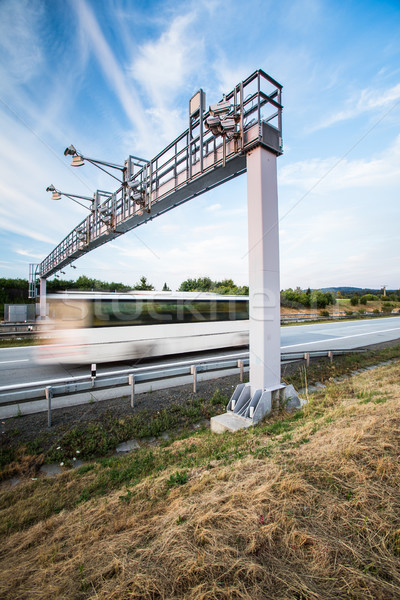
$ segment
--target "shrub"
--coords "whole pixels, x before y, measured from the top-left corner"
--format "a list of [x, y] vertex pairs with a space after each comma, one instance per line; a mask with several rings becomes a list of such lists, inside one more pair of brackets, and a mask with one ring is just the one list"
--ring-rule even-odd
[[321, 310], [320, 312], [320, 316], [323, 317], [329, 317], [330, 315], [329, 311], [325, 310]]
[[366, 313], [366, 310], [364, 309], [360, 309], [356, 312], [358, 312], [358, 314], [362, 315]]
[[382, 311], [385, 312], [391, 312], [395, 305], [389, 302], [385, 302], [385, 304], [382, 308]]
[[365, 305], [367, 304], [367, 299], [365, 295], [361, 297], [360, 300], [360, 304]]
[[345, 314], [348, 316], [349, 316], [353, 315], [353, 311], [347, 310], [345, 310]]
[[377, 295], [371, 294], [366, 294], [361, 297], [364, 298], [368, 301], [375, 301], [379, 300], [379, 297]]
[[359, 300], [358, 296], [352, 296], [350, 300], [350, 304], [353, 306], [357, 306], [359, 304]]
[[380, 314], [380, 313], [379, 309], [374, 309], [373, 312], [373, 314]]

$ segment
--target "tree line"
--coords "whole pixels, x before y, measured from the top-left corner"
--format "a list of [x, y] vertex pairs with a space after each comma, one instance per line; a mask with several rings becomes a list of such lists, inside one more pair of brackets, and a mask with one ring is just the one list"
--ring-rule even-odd
[[[290, 288], [281, 291], [281, 305], [293, 308], [314, 308], [323, 309], [327, 306], [335, 303], [337, 298], [349, 298], [353, 306], [375, 300], [388, 301], [400, 301], [400, 291], [388, 291], [386, 296], [379, 292], [366, 294], [362, 294], [353, 290], [327, 291], [312, 289], [303, 290], [298, 287], [294, 289]], [[119, 282], [106, 282], [96, 279], [87, 277], [82, 275], [75, 280], [64, 280], [57, 278], [47, 280], [47, 292], [52, 293], [67, 290], [127, 292], [133, 290], [153, 291], [155, 287], [143, 275], [132, 287]], [[214, 280], [208, 277], [201, 277], [197, 278], [188, 278], [180, 284], [178, 291], [189, 292], [203, 292], [234, 295], [248, 295], [249, 291], [248, 286], [238, 286], [232, 279]], [[21, 304], [35, 302], [28, 299], [28, 280], [20, 279], [0, 278], [0, 310], [3, 310], [4, 304]], [[171, 291], [166, 281], [162, 287], [162, 291]]]

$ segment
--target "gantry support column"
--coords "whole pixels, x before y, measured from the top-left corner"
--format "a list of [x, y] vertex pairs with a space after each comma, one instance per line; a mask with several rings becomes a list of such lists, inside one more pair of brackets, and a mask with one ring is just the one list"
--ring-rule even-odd
[[276, 154], [258, 146], [247, 154], [247, 178], [249, 271], [250, 349], [250, 384], [252, 397], [257, 390], [278, 388], [281, 382], [280, 351], [280, 287], [279, 264], [279, 237]]
[[237, 386], [227, 406], [227, 413], [211, 418], [211, 430], [216, 433], [235, 430], [254, 425], [271, 412], [275, 402], [283, 402], [288, 410], [300, 407], [302, 402], [292, 385], [287, 386], [281, 383], [280, 324], [279, 232], [278, 213], [276, 152], [271, 151], [260, 145], [250, 151], [247, 156], [248, 233], [249, 287], [249, 347], [250, 381]]
[[41, 320], [45, 320], [47, 316], [47, 312], [46, 291], [46, 279], [44, 278], [40, 278], [40, 285], [39, 306], [39, 319]]

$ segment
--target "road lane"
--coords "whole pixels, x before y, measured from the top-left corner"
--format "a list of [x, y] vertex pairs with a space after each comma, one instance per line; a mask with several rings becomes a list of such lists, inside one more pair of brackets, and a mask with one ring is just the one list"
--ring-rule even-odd
[[281, 352], [295, 352], [313, 350], [324, 350], [353, 349], [388, 341], [400, 339], [400, 317], [391, 317], [371, 320], [349, 321], [318, 324], [309, 324], [299, 326], [285, 327], [281, 328]]
[[[281, 352], [303, 352], [317, 350], [354, 349], [378, 343], [400, 339], [400, 316], [361, 321], [342, 321], [344, 322], [306, 324], [294, 326], [286, 326], [281, 328]], [[33, 353], [34, 347], [0, 348], [0, 386], [15, 385], [28, 382], [43, 381], [82, 375], [90, 372], [90, 365], [75, 366], [61, 365], [38, 365], [33, 362]], [[119, 370], [124, 367], [120, 364], [98, 365], [98, 372], [105, 371]], [[126, 362], [126, 367], [135, 365], [136, 360]], [[165, 358], [160, 360], [165, 362]]]

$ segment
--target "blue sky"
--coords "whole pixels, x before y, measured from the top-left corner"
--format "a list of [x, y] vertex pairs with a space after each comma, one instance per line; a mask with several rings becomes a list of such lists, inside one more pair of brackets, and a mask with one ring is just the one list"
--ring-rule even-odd
[[[66, 199], [55, 203], [44, 189], [52, 183], [60, 190], [90, 197], [96, 189], [115, 190], [113, 180], [91, 165], [72, 169], [63, 149], [72, 143], [85, 155], [122, 164], [129, 154], [151, 158], [188, 127], [188, 100], [201, 86], [210, 105], [259, 67], [283, 84], [283, 156], [278, 159], [280, 229], [281, 287], [318, 287], [342, 285], [400, 288], [400, 1], [256, 0], [137, 1], [133, 0], [0, 0], [0, 277], [28, 277], [28, 263], [38, 263], [85, 217], [85, 210]], [[242, 176], [176, 209], [94, 251], [65, 269], [68, 280], [82, 275], [133, 284], [144, 274], [159, 290], [165, 281], [173, 290], [187, 277], [233, 278], [238, 284], [248, 284], [246, 176]]]

